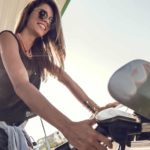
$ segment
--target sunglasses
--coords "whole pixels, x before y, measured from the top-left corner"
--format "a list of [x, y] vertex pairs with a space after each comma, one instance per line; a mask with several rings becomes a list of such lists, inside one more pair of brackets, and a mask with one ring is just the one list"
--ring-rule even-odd
[[47, 11], [43, 10], [45, 9], [41, 9], [38, 11], [38, 15], [39, 19], [43, 20], [48, 19], [49, 24], [50, 26], [53, 22], [53, 17], [49, 17]]

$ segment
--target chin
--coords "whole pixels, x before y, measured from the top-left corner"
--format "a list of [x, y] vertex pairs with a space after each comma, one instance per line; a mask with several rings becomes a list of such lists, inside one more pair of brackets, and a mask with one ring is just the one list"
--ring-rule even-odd
[[46, 33], [47, 32], [41, 31], [36, 31], [35, 34], [36, 37], [43, 37]]

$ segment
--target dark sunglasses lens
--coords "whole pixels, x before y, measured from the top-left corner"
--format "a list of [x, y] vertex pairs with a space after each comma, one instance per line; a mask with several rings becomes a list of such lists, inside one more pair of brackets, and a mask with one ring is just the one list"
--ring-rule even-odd
[[39, 13], [39, 18], [42, 19], [46, 19], [48, 16], [46, 11], [44, 10], [40, 10]]

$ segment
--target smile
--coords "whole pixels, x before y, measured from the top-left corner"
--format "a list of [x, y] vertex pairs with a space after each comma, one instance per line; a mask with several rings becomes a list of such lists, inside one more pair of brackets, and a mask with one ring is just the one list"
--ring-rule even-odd
[[44, 25], [40, 23], [38, 24], [40, 27], [41, 28], [44, 30], [46, 30], [46, 29], [45, 25]]

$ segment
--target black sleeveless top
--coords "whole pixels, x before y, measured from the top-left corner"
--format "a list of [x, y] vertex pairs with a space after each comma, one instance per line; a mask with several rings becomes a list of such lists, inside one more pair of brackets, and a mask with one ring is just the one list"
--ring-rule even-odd
[[[9, 124], [12, 125], [12, 124], [16, 124], [16, 125], [21, 123], [27, 119], [32, 117], [35, 116], [29, 109], [27, 105], [17, 96], [14, 90], [9, 78], [5, 69], [2, 62], [1, 57], [0, 58], [0, 121], [4, 121]], [[40, 73], [39, 73], [37, 64], [35, 59], [34, 58], [34, 57], [31, 59], [26, 56], [23, 52], [21, 48], [21, 46], [18, 40], [15, 35], [10, 31], [2, 31], [0, 34], [1, 34], [4, 32], [8, 32], [12, 34], [17, 41], [18, 43], [20, 56], [27, 70], [30, 82], [36, 87], [39, 89], [41, 81]]]

